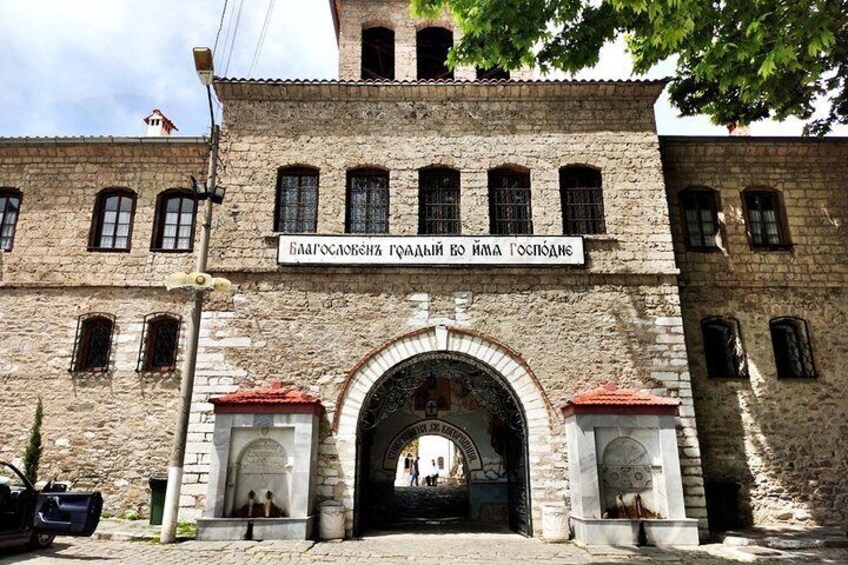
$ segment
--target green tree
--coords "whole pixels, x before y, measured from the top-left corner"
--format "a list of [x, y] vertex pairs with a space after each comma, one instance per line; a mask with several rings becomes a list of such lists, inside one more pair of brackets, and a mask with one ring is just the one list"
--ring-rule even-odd
[[43, 448], [41, 434], [41, 428], [43, 417], [43, 407], [41, 398], [39, 396], [36, 409], [34, 421], [30, 431], [29, 442], [26, 449], [24, 457], [24, 475], [34, 484], [37, 480], [38, 469]]
[[[412, 0], [414, 15], [431, 18], [447, 7], [454, 15], [464, 36], [450, 54], [450, 63], [510, 69], [533, 64], [544, 72], [555, 68], [571, 73], [597, 64], [601, 47], [623, 35], [632, 56], [635, 72], [641, 75], [663, 60], [675, 57], [676, 69], [670, 80], [670, 98], [682, 115], [707, 114], [717, 124], [736, 123], [745, 124], [770, 117], [780, 120], [792, 116], [807, 121], [807, 132], [821, 135], [831, 130], [834, 124], [848, 124], [848, 0]], [[826, 116], [813, 120], [814, 102], [824, 98], [830, 105]]]

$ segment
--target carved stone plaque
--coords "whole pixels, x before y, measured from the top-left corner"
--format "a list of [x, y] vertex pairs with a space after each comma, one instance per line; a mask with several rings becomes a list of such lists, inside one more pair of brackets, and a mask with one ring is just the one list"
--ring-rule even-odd
[[252, 443], [245, 448], [241, 461], [241, 474], [285, 473], [288, 462], [285, 451], [281, 445], [272, 439], [261, 439]]
[[646, 448], [640, 442], [628, 437], [619, 437], [610, 442], [604, 451], [601, 473], [603, 483], [606, 488], [629, 492], [645, 490], [652, 488], [652, 471]]

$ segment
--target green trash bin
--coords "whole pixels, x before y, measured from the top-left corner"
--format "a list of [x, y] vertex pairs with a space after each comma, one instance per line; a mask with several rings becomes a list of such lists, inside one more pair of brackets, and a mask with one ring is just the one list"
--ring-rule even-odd
[[162, 524], [167, 486], [167, 477], [160, 477], [154, 476], [149, 478], [150, 496], [150, 525], [160, 525]]

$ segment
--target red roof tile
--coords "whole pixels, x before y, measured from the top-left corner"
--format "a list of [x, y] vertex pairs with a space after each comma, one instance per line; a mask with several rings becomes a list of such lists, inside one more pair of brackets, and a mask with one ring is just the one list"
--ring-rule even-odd
[[602, 408], [607, 408], [607, 412], [619, 411], [623, 409], [629, 412], [637, 411], [641, 413], [676, 413], [676, 408], [679, 404], [679, 400], [661, 397], [638, 391], [625, 389], [619, 389], [615, 383], [609, 383], [605, 385], [574, 397], [562, 406], [562, 410], [567, 413], [590, 411], [594, 413], [600, 412]]
[[[239, 407], [247, 409], [249, 406], [269, 408], [273, 406], [281, 407], [307, 407], [316, 408], [321, 406], [321, 402], [318, 398], [294, 389], [282, 387], [280, 381], [274, 381], [270, 387], [261, 387], [240, 391], [211, 399], [210, 402], [215, 405], [216, 412], [223, 407]], [[226, 412], [233, 412], [229, 408]]]

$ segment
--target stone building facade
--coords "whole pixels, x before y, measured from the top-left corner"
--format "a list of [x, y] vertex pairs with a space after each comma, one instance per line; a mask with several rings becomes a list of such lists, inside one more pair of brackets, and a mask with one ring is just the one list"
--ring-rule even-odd
[[[357, 476], [364, 472], [357, 455], [361, 417], [378, 383], [398, 365], [443, 354], [491, 368], [516, 396], [524, 419], [529, 534], [540, 533], [542, 506], [569, 503], [568, 461], [561, 402], [609, 382], [680, 401], [676, 424], [686, 514], [707, 530], [707, 498], [718, 508], [734, 501], [753, 523], [830, 523], [846, 520], [846, 338], [839, 322], [846, 320], [846, 144], [840, 140], [660, 138], [652, 109], [665, 84], [651, 81], [533, 81], [525, 71], [506, 80], [478, 81], [475, 69], [458, 69], [451, 80], [417, 80], [416, 34], [427, 27], [452, 27], [449, 21], [415, 23], [402, 0], [334, 2], [341, 57], [338, 81], [217, 79], [214, 90], [224, 106], [220, 177], [228, 196], [215, 212], [209, 270], [233, 281], [232, 295], [209, 294], [203, 320], [181, 503], [185, 517], [199, 516], [205, 505], [214, 417], [209, 398], [275, 380], [319, 397], [326, 411], [320, 426], [317, 496], [345, 503], [349, 533], [357, 527]], [[188, 296], [163, 290], [161, 279], [194, 263], [194, 251], [160, 250], [162, 194], [204, 174], [208, 146], [201, 138], [117, 139], [0, 139], [0, 187], [16, 189], [20, 208], [11, 249], [0, 253], [0, 379], [4, 420], [0, 456], [9, 460], [22, 455], [37, 396], [45, 402], [43, 478], [69, 479], [104, 491], [108, 512], [145, 511], [147, 477], [165, 471], [178, 404], [179, 358], [170, 370], [146, 371], [143, 360], [151, 313], [187, 316]], [[492, 232], [491, 171], [508, 170], [529, 178], [531, 232], [542, 240], [564, 235], [563, 179], [571, 166], [600, 173], [603, 229], [582, 235], [586, 262], [570, 266], [384, 266], [280, 265], [280, 176], [288, 170], [308, 170], [317, 180], [314, 232], [327, 236], [351, 232], [350, 172], [365, 168], [387, 177], [388, 235], [414, 237], [421, 232], [420, 174], [433, 166], [459, 172], [459, 232], [484, 243]], [[748, 378], [708, 378], [701, 321], [710, 316], [735, 318], [739, 324]], [[752, 252], [743, 190], [754, 186], [780, 191], [791, 246]], [[769, 322], [777, 317], [803, 318], [815, 361], [815, 378], [777, 378]], [[97, 194], [115, 186], [133, 191], [129, 251], [99, 250], [92, 239], [104, 235]], [[692, 250], [679, 191], [706, 186], [717, 194], [718, 249]], [[109, 363], [95, 371], [78, 369], [81, 317], [93, 313], [113, 315]], [[363, 32], [376, 26], [394, 31], [394, 81], [362, 81]]]

